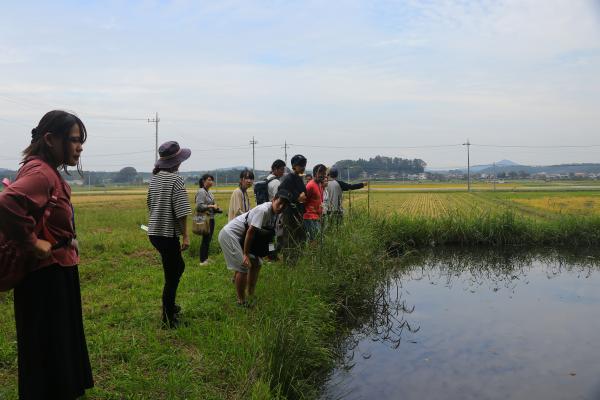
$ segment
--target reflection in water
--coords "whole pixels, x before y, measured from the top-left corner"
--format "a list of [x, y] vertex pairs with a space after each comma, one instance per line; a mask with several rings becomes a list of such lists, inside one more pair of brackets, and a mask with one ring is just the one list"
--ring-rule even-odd
[[355, 316], [353, 334], [344, 344], [344, 357], [326, 388], [324, 398], [356, 399], [370, 397], [385, 399], [408, 398], [450, 399], [511, 398], [600, 398], [600, 361], [600, 346], [594, 338], [600, 327], [600, 253], [579, 254], [544, 250], [535, 252], [459, 251], [438, 251], [434, 253], [418, 254], [402, 259], [399, 266], [374, 294], [372, 314], [365, 316]]

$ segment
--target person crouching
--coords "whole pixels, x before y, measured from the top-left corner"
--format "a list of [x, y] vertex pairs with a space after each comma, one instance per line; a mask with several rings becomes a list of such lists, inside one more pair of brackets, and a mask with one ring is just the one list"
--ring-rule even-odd
[[235, 283], [237, 298], [237, 304], [241, 306], [248, 306], [247, 297], [253, 297], [262, 261], [261, 257], [267, 255], [258, 248], [264, 246], [268, 247], [268, 239], [261, 237], [263, 229], [272, 229], [277, 215], [281, 213], [290, 201], [290, 192], [281, 188], [271, 202], [266, 202], [231, 220], [220, 232], [218, 238], [228, 269], [235, 272]]

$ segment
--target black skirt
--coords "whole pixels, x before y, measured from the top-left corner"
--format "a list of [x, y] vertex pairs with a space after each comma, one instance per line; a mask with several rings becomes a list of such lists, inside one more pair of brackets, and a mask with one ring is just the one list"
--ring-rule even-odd
[[79, 276], [77, 267], [63, 267], [52, 265], [29, 274], [14, 290], [14, 300], [18, 353], [19, 399], [76, 399], [84, 394], [85, 389], [93, 387], [93, 380], [83, 326]]

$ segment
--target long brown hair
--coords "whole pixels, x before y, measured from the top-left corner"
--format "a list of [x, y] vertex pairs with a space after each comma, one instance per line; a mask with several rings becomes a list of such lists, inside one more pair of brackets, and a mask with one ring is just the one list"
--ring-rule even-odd
[[[32, 138], [31, 143], [23, 152], [23, 163], [28, 157], [37, 156], [54, 165], [60, 162], [55, 160], [50, 148], [44, 139], [45, 133], [51, 133], [62, 140], [63, 147], [63, 155], [62, 164], [57, 166], [61, 167], [65, 173], [69, 174], [67, 170], [67, 166], [64, 161], [68, 152], [69, 140], [70, 131], [76, 123], [79, 126], [82, 144], [87, 140], [87, 131], [81, 119], [75, 115], [61, 110], [54, 110], [45, 114], [39, 122], [36, 128], [32, 129], [31, 134]], [[80, 176], [83, 176], [81, 161], [80, 159], [77, 165], [77, 170]]]

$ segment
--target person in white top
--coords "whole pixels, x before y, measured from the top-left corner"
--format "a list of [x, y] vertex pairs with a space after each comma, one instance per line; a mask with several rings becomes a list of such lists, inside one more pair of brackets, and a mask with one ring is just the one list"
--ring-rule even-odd
[[218, 239], [223, 252], [228, 269], [235, 272], [234, 276], [238, 305], [248, 307], [247, 296], [253, 296], [262, 262], [259, 255], [252, 254], [253, 240], [259, 240], [257, 232], [263, 228], [273, 226], [275, 216], [281, 213], [289, 203], [290, 194], [285, 190], [280, 190], [271, 202], [262, 203], [248, 212], [238, 216], [232, 220], [220, 231]]
[[286, 165], [283, 160], [278, 159], [272, 163], [271, 170], [271, 174], [267, 175], [268, 187], [268, 193], [269, 201], [272, 201], [276, 194], [278, 190], [279, 186], [281, 182], [281, 178], [284, 174]]

